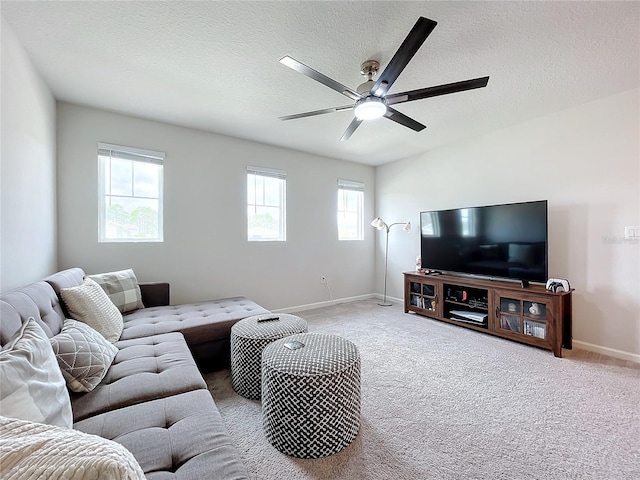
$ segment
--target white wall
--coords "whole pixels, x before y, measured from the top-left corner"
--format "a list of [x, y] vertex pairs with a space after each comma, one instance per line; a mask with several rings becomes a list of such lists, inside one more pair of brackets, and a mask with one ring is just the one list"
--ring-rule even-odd
[[[573, 296], [573, 339], [581, 347], [640, 362], [640, 242], [623, 239], [625, 225], [640, 225], [640, 134], [639, 93], [636, 89], [517, 125], [465, 143], [437, 150], [421, 156], [388, 164], [377, 169], [376, 206], [382, 217], [390, 221], [409, 220], [418, 226], [420, 211], [510, 202], [547, 199], [549, 208], [549, 276], [567, 278], [576, 290]], [[418, 227], [408, 235], [400, 231], [392, 232], [389, 265], [389, 293], [396, 297], [402, 297], [402, 271], [412, 269], [420, 247]], [[378, 244], [378, 267], [382, 266], [384, 245]], [[381, 291], [381, 279], [376, 290]]]
[[56, 257], [56, 165], [55, 100], [30, 61], [11, 28], [1, 19], [1, 95], [0, 208], [0, 292], [4, 292], [39, 279], [54, 272], [57, 266]]
[[[59, 257], [60, 269], [80, 265], [88, 274], [132, 267], [141, 281], [169, 281], [172, 285], [172, 303], [178, 303], [244, 295], [272, 310], [329, 301], [329, 293], [320, 282], [320, 275], [327, 276], [334, 299], [372, 294], [374, 282], [374, 230], [366, 227], [364, 241], [338, 242], [336, 225], [337, 178], [365, 182], [365, 219], [373, 217], [375, 172], [373, 167], [316, 156], [228, 137], [64, 103], [58, 106], [58, 199]], [[98, 243], [98, 184], [97, 141], [167, 152], [164, 168], [164, 243]], [[248, 242], [246, 230], [246, 165], [266, 166], [287, 171], [287, 242]]]

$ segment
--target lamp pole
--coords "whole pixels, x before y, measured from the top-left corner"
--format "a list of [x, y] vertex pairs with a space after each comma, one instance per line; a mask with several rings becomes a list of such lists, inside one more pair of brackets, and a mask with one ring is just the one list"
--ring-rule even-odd
[[379, 306], [392, 306], [392, 303], [387, 302], [387, 284], [388, 262], [388, 257], [389, 235], [390, 228], [395, 225], [403, 225], [403, 230], [408, 232], [411, 228], [410, 222], [396, 222], [391, 224], [387, 224], [379, 217], [375, 218], [370, 224], [375, 227], [379, 230], [385, 229], [386, 238], [385, 253], [385, 260], [384, 283], [383, 301], [378, 303]]

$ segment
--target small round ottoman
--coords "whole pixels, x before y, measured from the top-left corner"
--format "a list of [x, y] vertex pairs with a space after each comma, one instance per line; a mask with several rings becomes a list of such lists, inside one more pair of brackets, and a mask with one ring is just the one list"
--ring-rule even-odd
[[261, 357], [263, 349], [271, 342], [291, 335], [307, 331], [307, 322], [299, 317], [287, 314], [264, 314], [243, 319], [234, 324], [231, 329], [231, 375], [233, 389], [239, 394], [247, 398], [257, 400], [261, 399]]
[[357, 347], [351, 342], [337, 335], [310, 333], [302, 333], [273, 342], [264, 349], [262, 357], [262, 415], [265, 434], [270, 443], [282, 453], [299, 458], [318, 458], [328, 456], [338, 452], [350, 444], [358, 434], [360, 423], [360, 357]]

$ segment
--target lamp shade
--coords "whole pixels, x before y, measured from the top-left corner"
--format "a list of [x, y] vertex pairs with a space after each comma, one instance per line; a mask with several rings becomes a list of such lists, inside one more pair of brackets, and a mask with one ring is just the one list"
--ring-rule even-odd
[[369, 224], [372, 226], [378, 229], [379, 230], [383, 229], [385, 225], [384, 221], [379, 217], [377, 217]]
[[380, 217], [377, 217], [369, 224], [379, 230], [385, 229], [386, 233], [385, 258], [384, 285], [384, 290], [383, 301], [377, 305], [384, 306], [391, 306], [392, 304], [387, 301], [387, 284], [388, 262], [389, 236], [390, 228], [396, 225], [402, 225], [403, 231], [407, 232], [411, 230], [411, 222], [396, 222], [388, 224], [383, 221]]

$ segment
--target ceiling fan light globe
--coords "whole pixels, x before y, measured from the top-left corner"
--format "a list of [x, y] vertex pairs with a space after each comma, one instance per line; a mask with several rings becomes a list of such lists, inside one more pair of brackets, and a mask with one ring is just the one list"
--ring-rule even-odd
[[360, 120], [372, 120], [384, 116], [387, 110], [386, 102], [382, 98], [374, 97], [368, 97], [357, 101], [354, 111], [356, 117]]

